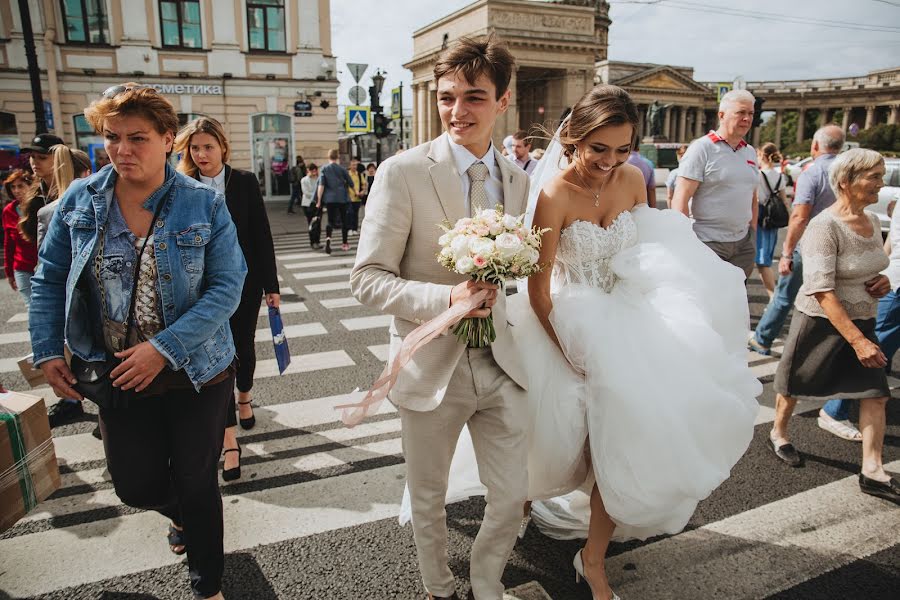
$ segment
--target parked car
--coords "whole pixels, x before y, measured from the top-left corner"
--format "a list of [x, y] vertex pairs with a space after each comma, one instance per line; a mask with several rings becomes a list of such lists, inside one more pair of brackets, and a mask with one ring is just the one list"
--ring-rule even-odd
[[884, 187], [880, 190], [878, 202], [873, 206], [869, 210], [879, 217], [881, 224], [882, 236], [886, 238], [890, 229], [891, 216], [898, 200], [900, 200], [900, 159], [885, 158], [885, 162], [886, 170], [884, 178]]

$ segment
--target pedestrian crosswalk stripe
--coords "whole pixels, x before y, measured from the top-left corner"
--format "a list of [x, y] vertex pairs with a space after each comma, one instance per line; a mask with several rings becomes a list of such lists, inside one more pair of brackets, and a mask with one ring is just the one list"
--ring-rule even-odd
[[14, 314], [11, 318], [7, 320], [7, 323], [28, 322], [28, 313], [26, 312], [20, 313]]
[[329, 255], [317, 252], [301, 252], [303, 253], [276, 254], [276, 259], [283, 261], [302, 260], [307, 260], [320, 259]]
[[367, 349], [379, 360], [385, 362], [389, 359], [389, 354], [390, 344], [383, 344], [381, 345], [368, 346]]
[[[284, 314], [299, 313], [308, 312], [308, 308], [304, 302], [294, 302], [292, 303], [281, 303], [279, 307], [279, 313]], [[268, 306], [263, 305], [259, 311], [259, 317], [268, 316]]]
[[319, 300], [319, 303], [327, 309], [334, 309], [363, 306], [355, 297], [345, 297], [347, 298], [323, 299]]
[[340, 281], [340, 282], [317, 284], [309, 284], [305, 285], [308, 292], [312, 293], [339, 290], [350, 289], [350, 281]]
[[[324, 335], [328, 333], [325, 327], [318, 321], [313, 323], [309, 323], [289, 325], [284, 326], [283, 330], [288, 340], [296, 338]], [[255, 333], [255, 343], [272, 343], [272, 331], [267, 327], [262, 329], [257, 329]]]
[[348, 277], [351, 273], [353, 269], [347, 268], [342, 269], [334, 269], [317, 271], [299, 272], [293, 274], [293, 277], [298, 280], [304, 280], [334, 277]]
[[347, 266], [352, 267], [355, 259], [351, 256], [343, 257], [297, 263], [288, 264], [284, 265], [284, 268], [290, 270], [296, 270], [316, 267], [337, 266]]
[[[624, 598], [658, 598], [661, 590], [672, 590], [673, 573], [677, 573], [677, 596], [685, 598], [713, 598], [725, 600], [745, 598], [766, 598], [799, 584], [896, 545], [900, 522], [900, 511], [893, 505], [859, 492], [857, 478], [853, 475], [732, 516], [710, 524], [608, 558], [606, 566], [611, 586]], [[889, 472], [900, 468], [900, 460], [884, 465]], [[736, 577], [735, 570], [738, 565], [741, 571], [756, 576]]]
[[375, 316], [359, 317], [340, 320], [340, 323], [349, 331], [387, 327], [391, 324], [392, 318], [390, 315], [377, 315]]
[[30, 343], [30, 335], [28, 331], [23, 331], [19, 332], [5, 333], [0, 334], [0, 345], [20, 343]]
[[294, 295], [295, 293], [293, 288], [288, 286], [285, 286], [280, 288], [280, 295], [284, 296], [287, 295]]
[[[292, 361], [285, 371], [284, 375], [309, 372], [335, 368], [355, 366], [353, 359], [343, 350], [337, 350], [296, 356], [292, 354]], [[258, 360], [255, 375], [255, 379], [280, 376], [276, 359]]]

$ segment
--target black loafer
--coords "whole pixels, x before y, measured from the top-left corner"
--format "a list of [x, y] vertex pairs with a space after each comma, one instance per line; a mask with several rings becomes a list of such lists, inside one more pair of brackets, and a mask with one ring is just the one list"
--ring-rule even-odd
[[896, 479], [892, 478], [887, 482], [881, 482], [867, 477], [860, 472], [859, 479], [859, 483], [860, 489], [863, 493], [881, 498], [900, 505], [900, 484]]
[[802, 464], [802, 459], [798, 451], [794, 448], [792, 444], [788, 443], [777, 447], [775, 441], [770, 439], [770, 445], [777, 457], [791, 467], [800, 467]]

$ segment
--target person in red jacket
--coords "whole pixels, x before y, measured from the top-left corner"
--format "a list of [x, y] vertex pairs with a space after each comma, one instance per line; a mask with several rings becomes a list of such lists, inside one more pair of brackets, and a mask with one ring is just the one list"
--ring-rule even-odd
[[11, 287], [22, 295], [27, 310], [30, 303], [31, 279], [37, 264], [37, 244], [24, 239], [17, 225], [21, 217], [20, 206], [27, 196], [32, 185], [31, 176], [26, 171], [19, 169], [12, 172], [3, 183], [10, 201], [2, 211], [2, 223], [4, 234], [5, 275]]

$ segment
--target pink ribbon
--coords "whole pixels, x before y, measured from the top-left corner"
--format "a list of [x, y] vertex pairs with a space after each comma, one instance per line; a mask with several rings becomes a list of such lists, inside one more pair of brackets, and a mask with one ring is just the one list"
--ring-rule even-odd
[[472, 296], [453, 305], [441, 314], [416, 328], [404, 338], [399, 351], [392, 362], [387, 364], [381, 374], [360, 402], [334, 406], [342, 411], [341, 421], [351, 429], [376, 412], [395, 384], [400, 372], [409, 362], [417, 351], [465, 318], [467, 314], [481, 305], [489, 295], [489, 290], [481, 290]]

